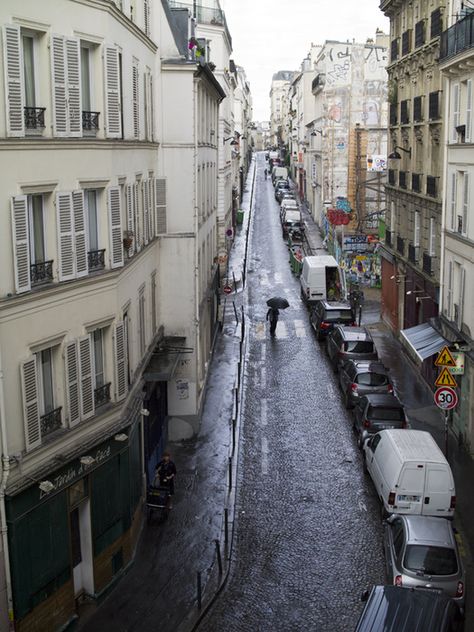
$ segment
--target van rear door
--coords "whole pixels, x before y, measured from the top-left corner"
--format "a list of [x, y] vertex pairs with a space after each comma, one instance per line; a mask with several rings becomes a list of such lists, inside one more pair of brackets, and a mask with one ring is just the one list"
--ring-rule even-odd
[[425, 465], [408, 462], [402, 468], [398, 485], [396, 489], [396, 494], [394, 510], [398, 513], [405, 514], [413, 514], [418, 515], [422, 513], [422, 506], [424, 498], [423, 494], [425, 482]]
[[433, 463], [428, 463], [426, 467], [425, 482], [425, 491], [421, 514], [426, 515], [450, 517], [454, 514], [455, 494], [454, 483], [449, 465]]

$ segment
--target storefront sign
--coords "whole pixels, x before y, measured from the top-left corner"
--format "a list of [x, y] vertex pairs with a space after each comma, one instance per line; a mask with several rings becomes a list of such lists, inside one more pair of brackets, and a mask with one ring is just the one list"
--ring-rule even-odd
[[371, 155], [367, 157], [367, 172], [381, 172], [386, 171], [387, 167], [386, 160], [387, 160], [386, 155]]
[[453, 357], [455, 363], [455, 367], [449, 367], [450, 373], [454, 375], [464, 375], [465, 356], [464, 352], [451, 352], [451, 356]]

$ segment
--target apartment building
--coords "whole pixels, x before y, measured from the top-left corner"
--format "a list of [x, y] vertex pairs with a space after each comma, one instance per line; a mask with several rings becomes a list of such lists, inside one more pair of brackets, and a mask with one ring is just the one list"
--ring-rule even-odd
[[446, 27], [441, 36], [439, 64], [443, 79], [443, 92], [445, 96], [445, 141], [446, 145], [443, 194], [442, 251], [442, 300], [439, 324], [441, 333], [459, 353], [464, 360], [464, 372], [456, 376], [458, 382], [459, 404], [453, 411], [453, 429], [472, 454], [474, 450], [474, 360], [473, 349], [474, 317], [474, 215], [472, 203], [474, 191], [474, 130], [472, 117], [474, 70], [474, 9], [460, 0], [452, 0], [448, 6]]
[[275, 73], [272, 78], [270, 93], [271, 104], [270, 125], [270, 142], [272, 146], [278, 147], [283, 145], [288, 146], [287, 127], [286, 129], [288, 110], [288, 100], [287, 96], [290, 85], [293, 79], [294, 71], [281, 70]]
[[5, 0], [0, 7], [2, 38], [0, 97], [1, 192], [0, 362], [1, 518], [0, 629], [49, 630], [62, 628], [75, 618], [82, 598], [98, 598], [131, 564], [141, 524], [141, 502], [146, 481], [169, 436], [190, 436], [197, 427], [217, 313], [217, 237], [218, 107], [225, 95], [207, 63], [199, 64], [189, 46], [191, 20], [171, 20], [167, 2], [94, 0], [49, 0], [45, 2]]

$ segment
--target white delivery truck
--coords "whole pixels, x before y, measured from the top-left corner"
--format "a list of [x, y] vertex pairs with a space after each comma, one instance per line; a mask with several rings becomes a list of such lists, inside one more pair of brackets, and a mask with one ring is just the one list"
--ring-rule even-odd
[[333, 256], [327, 255], [311, 256], [304, 257], [300, 279], [301, 289], [301, 295], [304, 302], [310, 305], [319, 300], [346, 300], [347, 294], [344, 273]]
[[273, 166], [272, 173], [272, 181], [273, 185], [278, 179], [288, 180], [288, 171], [286, 167], [280, 166]]
[[409, 429], [393, 429], [381, 431], [372, 436], [363, 447], [364, 465], [371, 477], [378, 495], [383, 505], [384, 515], [392, 513], [437, 516], [447, 518], [453, 517], [456, 501], [454, 479], [449, 465], [445, 457], [429, 432]]

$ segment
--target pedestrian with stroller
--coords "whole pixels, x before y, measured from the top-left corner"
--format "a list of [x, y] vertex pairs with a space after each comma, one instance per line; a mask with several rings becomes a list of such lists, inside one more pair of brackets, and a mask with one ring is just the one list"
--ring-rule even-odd
[[[158, 476], [160, 487], [167, 487], [171, 498], [174, 494], [174, 480], [176, 473], [176, 467], [173, 461], [171, 460], [169, 452], [164, 452], [162, 460], [158, 463], [155, 469], [155, 480]], [[171, 499], [170, 501], [170, 509], [171, 507]]]

